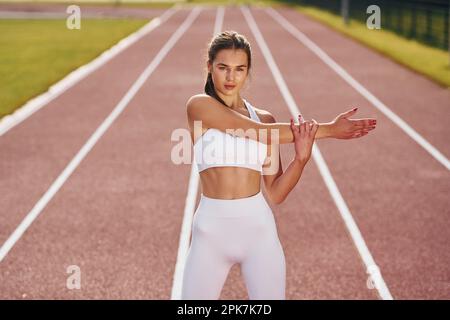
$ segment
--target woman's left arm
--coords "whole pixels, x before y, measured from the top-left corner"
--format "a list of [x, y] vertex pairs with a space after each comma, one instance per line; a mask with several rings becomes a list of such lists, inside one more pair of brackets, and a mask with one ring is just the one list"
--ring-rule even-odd
[[[311, 155], [312, 148], [318, 128], [318, 124], [314, 120], [310, 123], [300, 119], [302, 124], [297, 127], [291, 117], [290, 127], [294, 140], [296, 155], [283, 173], [279, 144], [271, 144], [267, 156], [266, 161], [262, 173], [266, 192], [271, 202], [278, 204], [282, 203], [298, 182], [302, 174], [303, 170]], [[275, 119], [269, 112], [264, 115], [260, 116], [261, 122], [272, 123], [276, 123]]]
[[333, 121], [326, 123], [319, 123], [319, 127], [316, 134], [315, 139], [328, 138], [345, 139], [349, 139], [361, 137], [365, 135], [376, 127], [376, 119], [371, 118], [355, 119], [349, 119], [349, 117], [355, 114], [358, 108], [353, 109], [345, 112], [338, 115]]

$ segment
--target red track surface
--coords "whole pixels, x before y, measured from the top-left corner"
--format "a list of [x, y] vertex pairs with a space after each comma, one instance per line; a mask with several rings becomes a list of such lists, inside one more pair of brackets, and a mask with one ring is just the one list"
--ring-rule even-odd
[[[205, 8], [184, 35], [175, 45], [118, 118], [103, 136], [0, 264], [0, 299], [62, 299], [81, 298], [110, 299], [170, 299], [190, 170], [190, 165], [174, 165], [170, 159], [171, 148], [176, 144], [169, 139], [173, 130], [187, 127], [184, 108], [187, 97], [202, 92], [205, 48], [213, 32], [216, 15], [215, 8]], [[449, 172], [422, 148], [285, 30], [261, 8], [250, 9], [296, 102], [305, 118], [325, 122], [356, 105], [360, 109], [353, 118], [372, 117], [377, 119], [377, 129], [363, 138], [351, 140], [318, 140], [317, 144], [346, 203], [349, 208], [394, 299], [450, 299], [450, 249]], [[87, 140], [113, 109], [141, 73], [188, 15], [190, 8], [179, 10], [164, 23], [26, 120], [0, 137], [1, 162], [0, 171], [0, 245], [6, 240]], [[312, 157], [298, 184], [282, 205], [272, 205], [287, 263], [287, 299], [378, 299], [376, 290], [368, 290], [366, 269]], [[446, 156], [450, 157], [449, 91], [296, 12], [284, 7], [277, 10], [325, 51], [363, 85]], [[232, 29], [244, 34], [252, 44], [253, 56], [252, 81], [242, 95], [255, 106], [270, 111], [279, 122], [289, 122], [290, 113], [239, 7], [226, 7], [222, 30]], [[222, 293], [221, 299], [248, 299], [238, 265], [232, 268]], [[82, 285], [81, 290], [68, 290], [66, 269], [70, 264], [81, 267]], [[283, 145], [281, 151], [284, 169], [295, 152], [291, 145]]]

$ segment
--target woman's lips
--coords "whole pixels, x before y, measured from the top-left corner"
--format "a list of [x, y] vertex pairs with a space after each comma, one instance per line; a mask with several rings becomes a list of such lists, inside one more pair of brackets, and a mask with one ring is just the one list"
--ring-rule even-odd
[[234, 88], [236, 86], [234, 85], [225, 85], [225, 88], [230, 90]]

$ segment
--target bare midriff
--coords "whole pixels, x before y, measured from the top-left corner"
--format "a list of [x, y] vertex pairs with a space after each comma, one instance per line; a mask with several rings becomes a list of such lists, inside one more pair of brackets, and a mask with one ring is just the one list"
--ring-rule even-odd
[[212, 167], [200, 172], [200, 176], [202, 188], [202, 192], [206, 197], [220, 199], [225, 199], [229, 200], [249, 197], [256, 194], [260, 191], [261, 173], [251, 169], [240, 167]]

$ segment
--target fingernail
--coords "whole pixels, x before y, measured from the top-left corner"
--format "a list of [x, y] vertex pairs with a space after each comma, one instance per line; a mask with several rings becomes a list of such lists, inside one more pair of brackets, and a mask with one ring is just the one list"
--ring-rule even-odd
[[353, 111], [355, 111], [359, 108], [354, 108]]

